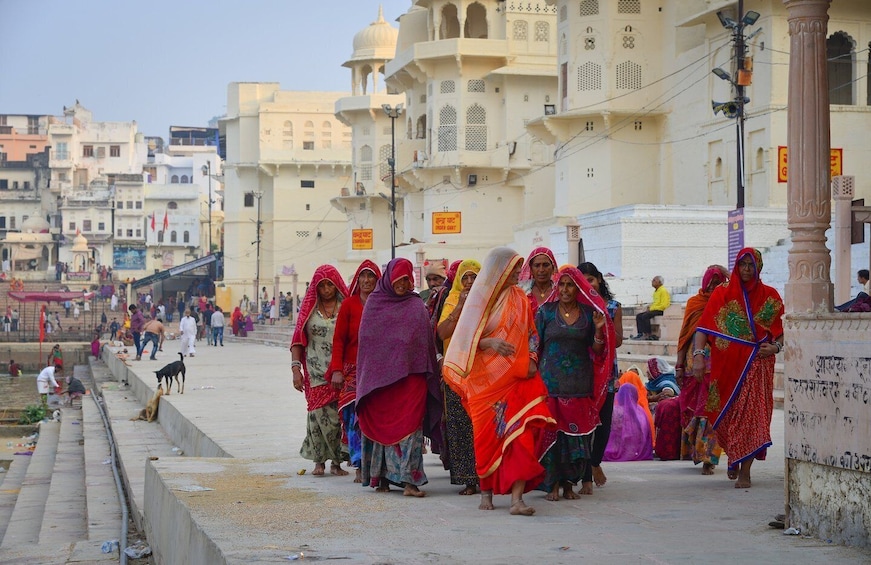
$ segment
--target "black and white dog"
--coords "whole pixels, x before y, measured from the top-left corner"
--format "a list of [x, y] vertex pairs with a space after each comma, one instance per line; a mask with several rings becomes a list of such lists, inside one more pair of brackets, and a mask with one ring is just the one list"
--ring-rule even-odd
[[174, 377], [179, 394], [184, 394], [185, 372], [185, 366], [183, 360], [183, 354], [179, 352], [180, 360], [168, 364], [159, 370], [155, 371], [158, 382], [158, 386], [162, 388], [162, 382], [164, 378], [167, 384], [166, 391], [167, 396], [171, 393], [171, 386]]

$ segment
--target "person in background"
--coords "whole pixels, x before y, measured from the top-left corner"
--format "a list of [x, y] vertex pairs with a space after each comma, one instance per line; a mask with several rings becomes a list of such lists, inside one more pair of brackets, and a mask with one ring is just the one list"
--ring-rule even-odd
[[152, 347], [150, 356], [150, 360], [156, 360], [156, 354], [161, 347], [165, 338], [165, 329], [162, 323], [158, 320], [154, 319], [155, 320], [148, 320], [143, 327], [144, 334], [144, 338], [142, 346], [143, 352], [145, 347], [149, 342], [152, 343]]
[[651, 333], [651, 319], [657, 316], [661, 316], [666, 308], [671, 304], [671, 298], [669, 292], [664, 286], [664, 279], [660, 276], [654, 276], [650, 284], [654, 288], [653, 301], [649, 306], [647, 310], [636, 315], [637, 334], [632, 338], [638, 340], [658, 340], [659, 338]]
[[20, 365], [15, 362], [14, 359], [10, 359], [8, 367], [8, 371], [11, 377], [15, 377], [20, 376], [21, 372]]
[[534, 313], [546, 301], [556, 287], [558, 279], [558, 267], [553, 253], [548, 247], [537, 247], [530, 253], [519, 275], [519, 282], [526, 295]]
[[426, 304], [433, 290], [443, 285], [447, 277], [445, 265], [442, 261], [438, 261], [428, 264], [426, 269], [425, 279], [428, 287], [419, 293], [421, 298]]
[[49, 354], [46, 363], [47, 366], [57, 365], [58, 366], [63, 367], [63, 353], [59, 344], [55, 344]]
[[48, 402], [48, 394], [57, 389], [59, 385], [56, 379], [63, 376], [64, 370], [62, 366], [53, 365], [45, 368], [40, 372], [37, 378], [37, 387], [38, 393], [41, 397], [41, 401], [44, 408], [47, 408]]
[[190, 309], [185, 309], [183, 318], [179, 322], [181, 353], [185, 356], [195, 357], [195, 344], [197, 333], [197, 328], [196, 321], [192, 318]]
[[72, 405], [74, 399], [82, 397], [86, 392], [86, 389], [81, 381], [72, 375], [66, 376], [67, 389], [64, 393], [64, 405]]
[[136, 360], [141, 360], [143, 346], [141, 339], [142, 330], [145, 323], [145, 319], [143, 315], [139, 310], [138, 306], [132, 303], [128, 308], [131, 316], [130, 319], [130, 329], [136, 349]]
[[225, 320], [223, 312], [220, 306], [216, 306], [214, 312], [211, 317], [211, 328], [213, 333], [212, 340], [212, 345], [217, 346], [219, 341], [222, 348], [223, 346], [223, 337], [225, 324]]

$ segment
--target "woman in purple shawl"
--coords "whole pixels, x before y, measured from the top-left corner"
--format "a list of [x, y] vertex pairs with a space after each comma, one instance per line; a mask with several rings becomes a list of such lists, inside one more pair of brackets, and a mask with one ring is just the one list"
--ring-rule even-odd
[[434, 338], [425, 305], [413, 290], [413, 265], [408, 259], [396, 258], [388, 264], [374, 291], [369, 295], [363, 311], [358, 342], [356, 408], [360, 428], [363, 433], [361, 467], [363, 485], [375, 487], [378, 492], [388, 492], [390, 484], [403, 487], [405, 496], [422, 497], [426, 494], [418, 488], [428, 482], [423, 466], [424, 426], [438, 430], [440, 407]]
[[611, 432], [604, 456], [603, 461], [636, 461], [653, 459], [652, 438], [650, 424], [647, 417], [638, 403], [638, 390], [633, 386], [621, 386], [617, 392], [613, 412]]

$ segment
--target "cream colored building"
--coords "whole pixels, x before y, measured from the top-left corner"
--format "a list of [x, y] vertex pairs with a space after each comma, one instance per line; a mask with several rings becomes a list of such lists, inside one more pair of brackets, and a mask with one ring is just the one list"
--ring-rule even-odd
[[[273, 289], [275, 277], [280, 277], [281, 290], [289, 290], [290, 273], [296, 271], [300, 281], [308, 281], [317, 266], [326, 263], [338, 264], [345, 256], [347, 249], [347, 221], [345, 215], [331, 205], [330, 200], [353, 186], [351, 159], [351, 130], [334, 116], [336, 101], [346, 93], [281, 91], [278, 83], [231, 83], [228, 88], [227, 116], [218, 124], [227, 141], [227, 158], [224, 167], [224, 220], [225, 285], [232, 289], [232, 300], [237, 303], [244, 293], [252, 296], [259, 273], [259, 285]], [[257, 217], [261, 221], [259, 266], [257, 254]]]

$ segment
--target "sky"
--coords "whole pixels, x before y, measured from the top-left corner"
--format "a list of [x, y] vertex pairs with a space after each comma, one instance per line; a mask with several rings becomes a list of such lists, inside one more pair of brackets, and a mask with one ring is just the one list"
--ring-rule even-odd
[[353, 36], [377, 19], [379, 5], [383, 6], [385, 19], [397, 28], [396, 18], [413, 5], [411, 0], [161, 0], [138, 1], [113, 0], [0, 0], [0, 114], [62, 115], [63, 107], [73, 105], [76, 99], [93, 113], [94, 121], [136, 121], [145, 135], [168, 137], [169, 125], [206, 126], [211, 118], [225, 114], [228, 82], [280, 82], [282, 90], [350, 91], [351, 71], [340, 65], [351, 57]]

